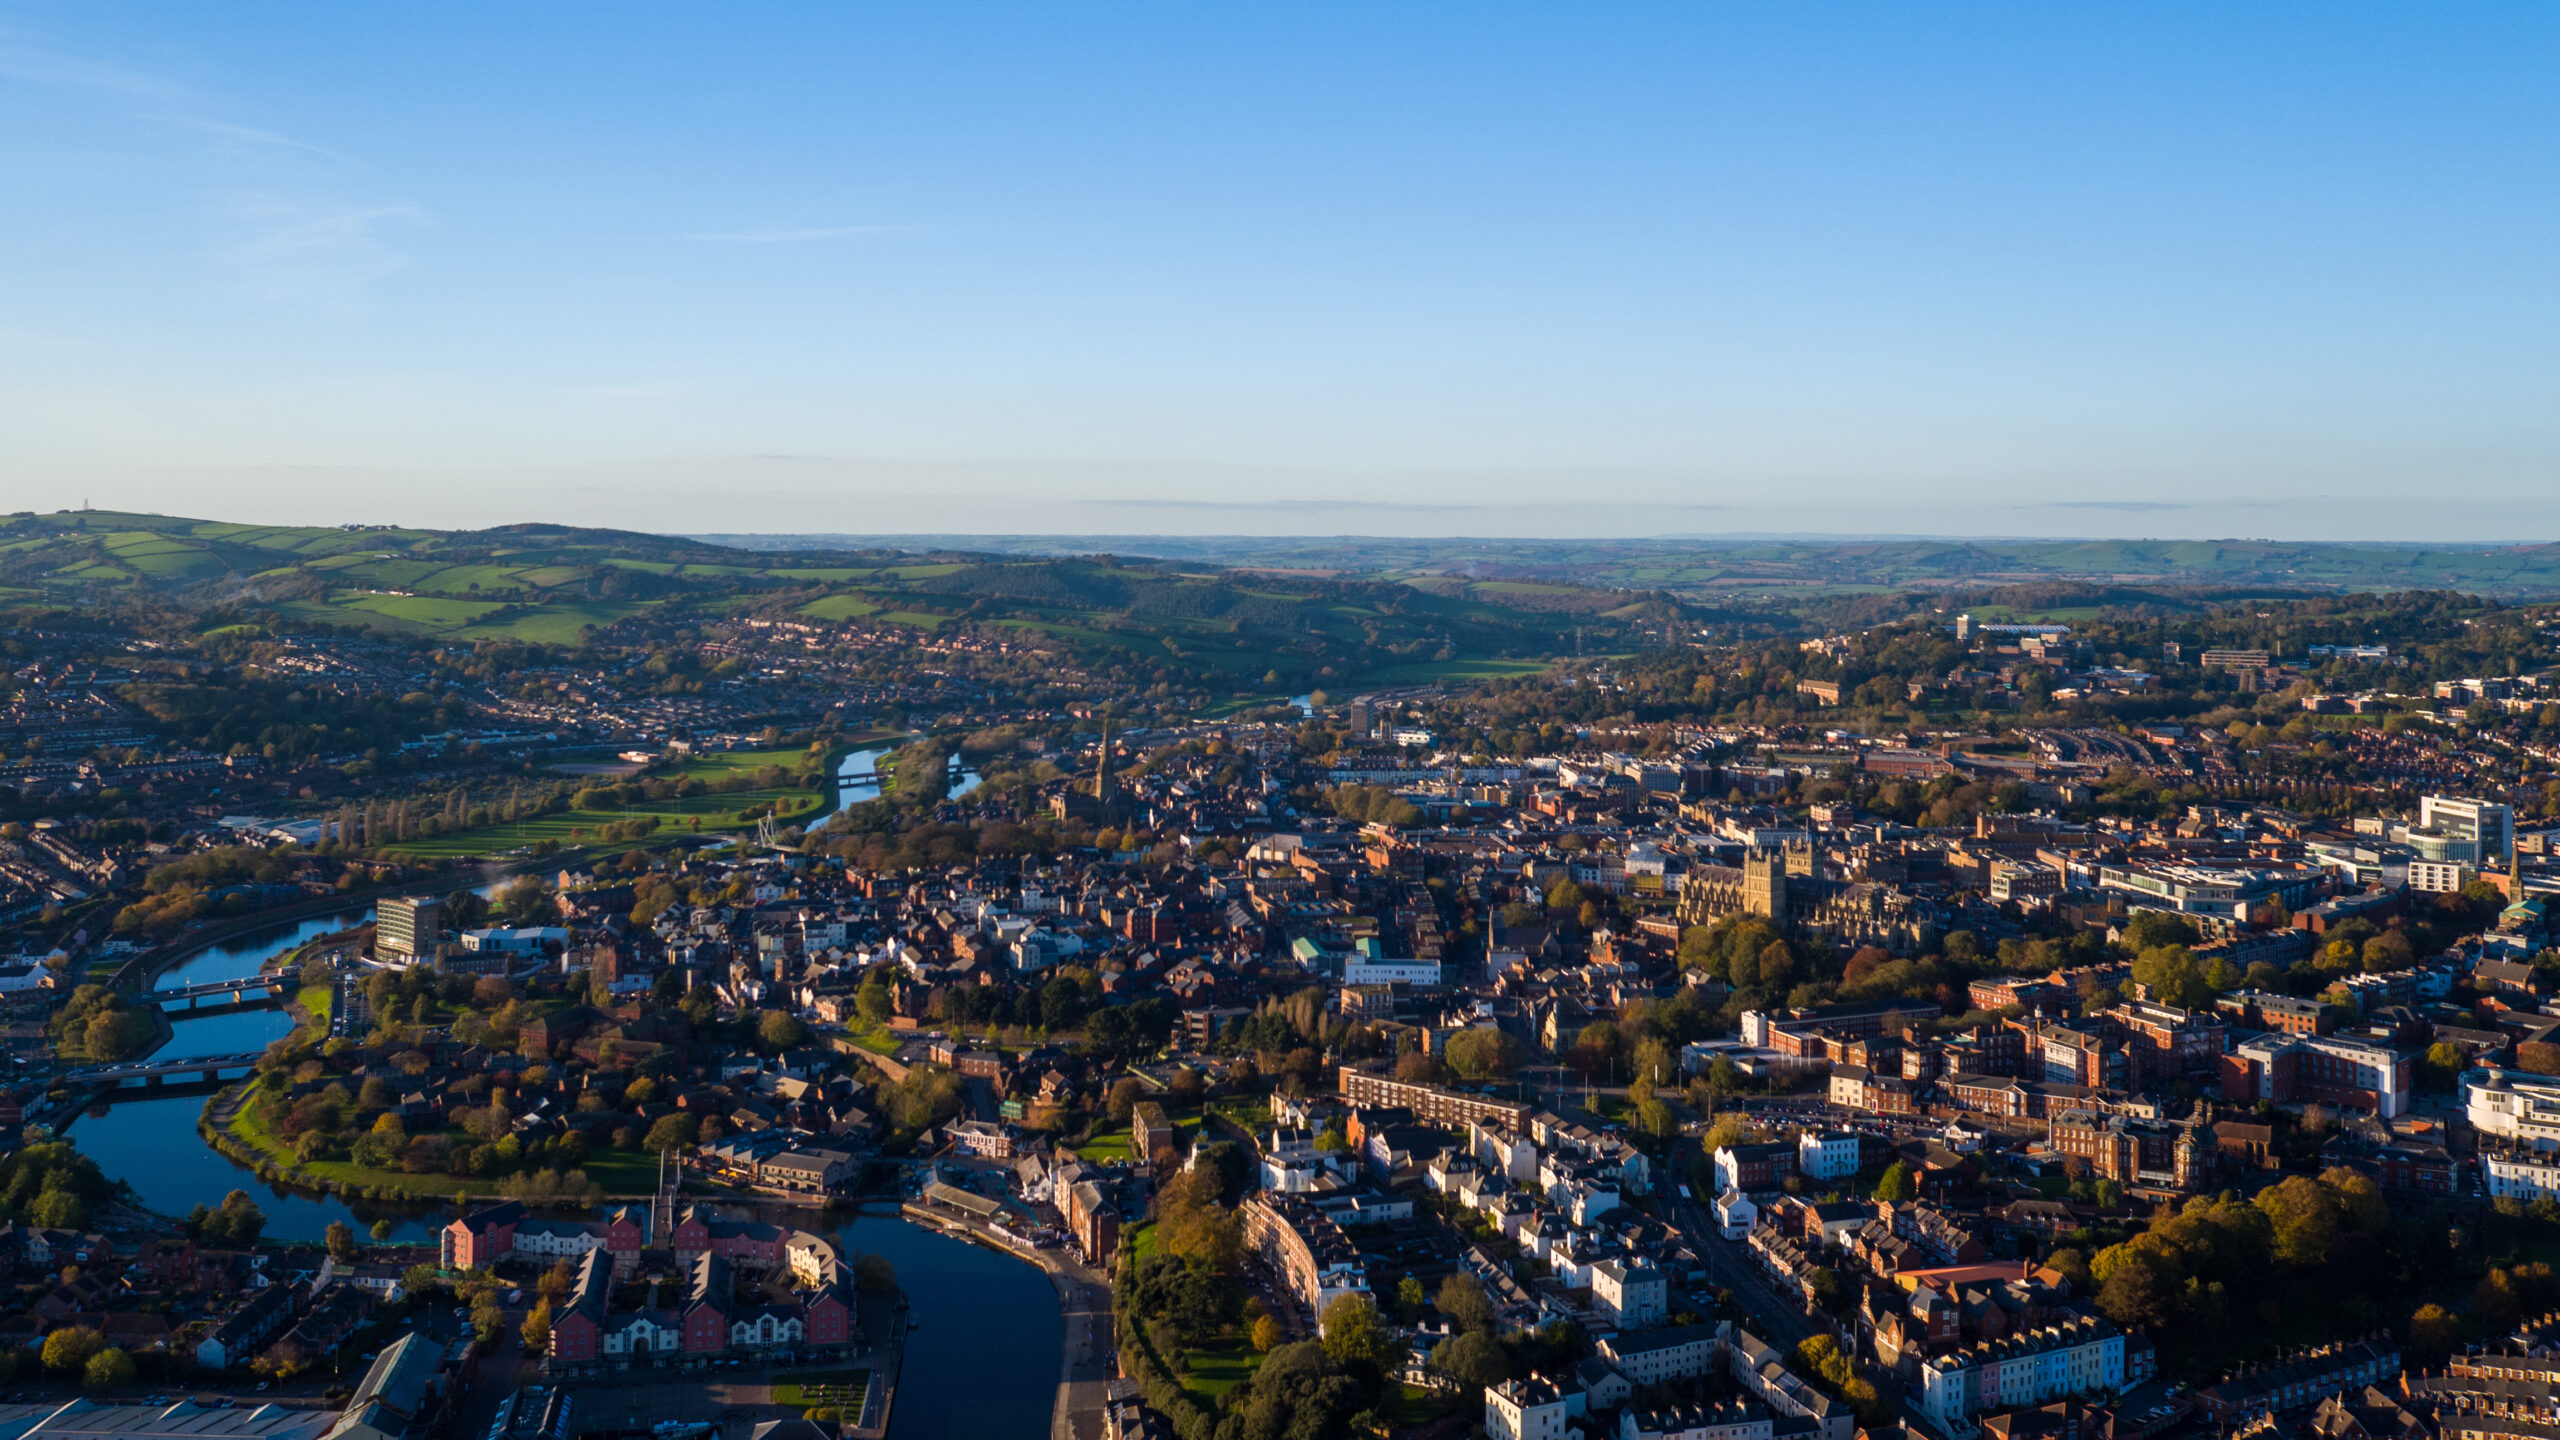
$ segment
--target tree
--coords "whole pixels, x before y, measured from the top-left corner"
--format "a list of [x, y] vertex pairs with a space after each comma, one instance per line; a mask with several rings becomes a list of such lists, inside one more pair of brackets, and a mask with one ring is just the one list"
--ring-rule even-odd
[[2190, 947], [2200, 942], [2202, 937], [2192, 922], [2174, 912], [2158, 910], [2141, 910], [2131, 917], [2122, 929], [2123, 944], [2137, 953], [2166, 946]]
[[524, 1321], [521, 1330], [523, 1347], [528, 1355], [541, 1355], [547, 1350], [553, 1319], [552, 1303], [545, 1298], [537, 1304]]
[[27, 1215], [30, 1222], [39, 1227], [61, 1229], [85, 1229], [90, 1220], [90, 1209], [77, 1195], [65, 1189], [49, 1187], [38, 1194], [28, 1208]]
[[1522, 1047], [1516, 1038], [1497, 1029], [1485, 1028], [1464, 1030], [1451, 1037], [1446, 1048], [1446, 1061], [1459, 1077], [1471, 1083], [1509, 1077], [1520, 1063]]
[[2210, 1005], [2215, 997], [2214, 989], [2205, 979], [2189, 950], [2184, 945], [2165, 945], [2144, 951], [2132, 966], [2133, 980], [2146, 986], [2157, 1003], [2188, 1009], [2199, 1009]]
[[1449, 1067], [1426, 1049], [1417, 1048], [1409, 1050], [1398, 1056], [1394, 1073], [1397, 1080], [1407, 1083], [1428, 1084], [1445, 1084], [1449, 1077]]
[[1323, 1355], [1344, 1368], [1365, 1367], [1383, 1375], [1393, 1371], [1399, 1348], [1397, 1340], [1379, 1323], [1379, 1315], [1373, 1303], [1363, 1294], [1343, 1294], [1328, 1305], [1321, 1318]]
[[1444, 1281], [1435, 1299], [1436, 1309], [1453, 1324], [1464, 1331], [1492, 1331], [1498, 1321], [1498, 1312], [1488, 1292], [1476, 1277], [1464, 1270], [1454, 1270]]
[[1752, 1136], [1752, 1128], [1747, 1118], [1740, 1112], [1729, 1112], [1719, 1116], [1707, 1130], [1701, 1141], [1703, 1152], [1711, 1157], [1718, 1151], [1748, 1143]]
[[699, 1126], [693, 1116], [682, 1114], [668, 1114], [653, 1123], [644, 1140], [644, 1148], [660, 1154], [687, 1148], [693, 1144]]
[[2260, 1192], [2253, 1202], [2271, 1221], [2273, 1254], [2278, 1261], [2301, 1268], [2314, 1268], [2326, 1262], [2344, 1225], [2344, 1215], [2335, 1193], [2318, 1181], [2296, 1175]]
[[1628, 1087], [1632, 1128], [1639, 1134], [1656, 1142], [1668, 1142], [1677, 1136], [1679, 1128], [1677, 1118], [1666, 1103], [1655, 1095], [1652, 1085], [1639, 1077]]
[[[2560, 1075], [2560, 1045], [2542, 1041], [2525, 1041], [2515, 1047], [2516, 1068], [2527, 1072], [2545, 1075]], [[2434, 1058], [2431, 1050], [2429, 1057], [2431, 1064]]]
[[2430, 1303], [2420, 1306], [2414, 1313], [2408, 1328], [2408, 1348], [2413, 1355], [2441, 1359], [2462, 1344], [2462, 1328], [2459, 1318], [2439, 1304]]
[[2482, 1328], [2492, 1332], [2503, 1332], [2514, 1325], [2521, 1312], [2521, 1303], [2510, 1273], [2502, 1268], [2492, 1268], [2476, 1285], [2473, 1294], [2472, 1315]]
[[1276, 1318], [1267, 1313], [1253, 1320], [1251, 1328], [1251, 1341], [1257, 1353], [1268, 1353], [1279, 1345], [1283, 1338], [1283, 1330]]
[[1397, 1291], [1397, 1308], [1400, 1320], [1408, 1325], [1418, 1319], [1422, 1308], [1428, 1299], [1428, 1295], [1419, 1278], [1409, 1274], [1400, 1281]]
[[1850, 1289], [1835, 1270], [1827, 1266], [1817, 1266], [1806, 1272], [1805, 1283], [1816, 1305], [1835, 1314], [1844, 1312], [1852, 1297]]
[[95, 1328], [82, 1326], [56, 1328], [46, 1336], [41, 1352], [42, 1361], [47, 1369], [60, 1374], [71, 1374], [83, 1371], [91, 1359], [106, 1347], [103, 1335]]
[[564, 1256], [541, 1276], [537, 1283], [537, 1289], [543, 1300], [555, 1305], [564, 1304], [576, 1287], [577, 1271]]
[[2100, 1261], [2117, 1261], [2111, 1266], [2093, 1266], [2106, 1271], [2096, 1299], [2100, 1310], [2122, 1327], [2163, 1325], [2174, 1317], [2177, 1303], [2176, 1282], [2157, 1259], [2139, 1250], [2120, 1257], [2116, 1253], [2130, 1248], [2118, 1245], [2100, 1254]]
[[853, 1272], [856, 1285], [859, 1290], [872, 1293], [883, 1293], [896, 1289], [896, 1280], [893, 1265], [886, 1256], [875, 1253], [861, 1253], [854, 1257]]
[[758, 1039], [766, 1049], [777, 1052], [790, 1049], [803, 1044], [808, 1036], [807, 1026], [801, 1020], [785, 1011], [767, 1010], [761, 1016], [758, 1026]]
[[1431, 1353], [1434, 1367], [1468, 1385], [1480, 1388], [1498, 1385], [1510, 1376], [1509, 1359], [1503, 1347], [1492, 1334], [1481, 1330], [1468, 1330], [1441, 1342]]
[[2459, 1046], [2447, 1041], [2438, 1041], [2431, 1045], [2419, 1061], [2419, 1079], [2429, 1089], [2449, 1093], [2456, 1088], [2460, 1074], [2468, 1063], [2468, 1056]]
[[1899, 1203], [1910, 1201], [1917, 1195], [1913, 1169], [1906, 1161], [1896, 1160], [1879, 1177], [1874, 1193], [1875, 1199]]
[[130, 1356], [121, 1348], [109, 1347], [99, 1351], [88, 1359], [83, 1368], [83, 1386], [91, 1390], [109, 1390], [132, 1384], [137, 1369]]
[[181, 1224], [182, 1231], [200, 1244], [215, 1248], [247, 1249], [255, 1246], [262, 1235], [266, 1216], [244, 1190], [235, 1190], [227, 1194], [220, 1208], [211, 1210], [199, 1204]]
[[497, 898], [498, 905], [513, 923], [521, 925], [537, 919], [550, 908], [552, 897], [550, 891], [539, 878], [528, 875], [520, 878], [501, 891]]
[[1105, 1095], [1105, 1114], [1113, 1124], [1127, 1124], [1135, 1105], [1145, 1097], [1145, 1086], [1133, 1076], [1114, 1082]]
[[332, 1220], [324, 1232], [327, 1250], [334, 1261], [341, 1265], [354, 1263], [358, 1256], [359, 1250], [353, 1229], [343, 1220]]
[[1234, 1274], [1242, 1253], [1241, 1225], [1233, 1212], [1219, 1202], [1223, 1181], [1209, 1166], [1178, 1170], [1159, 1188], [1157, 1238], [1165, 1253], [1202, 1265], [1219, 1274]]
[[865, 1020], [875, 1025], [886, 1023], [893, 1013], [893, 1000], [885, 982], [874, 984], [867, 981], [856, 992], [857, 1010]]

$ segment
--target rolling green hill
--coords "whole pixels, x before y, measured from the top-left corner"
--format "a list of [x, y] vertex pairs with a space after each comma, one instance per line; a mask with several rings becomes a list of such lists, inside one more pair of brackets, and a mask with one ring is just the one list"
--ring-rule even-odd
[[[1589, 594], [1628, 589], [1667, 591], [1698, 603], [1719, 603], [1733, 597], [1968, 587], [2042, 581], [2151, 586], [2329, 591], [2450, 589], [2506, 599], [2560, 596], [2560, 544], [2395, 545], [2232, 540], [2102, 540], [1842, 539], [1749, 537], [1592, 540], [1404, 539], [1364, 537], [1054, 537], [941, 535], [899, 537], [898, 543], [1018, 555], [1076, 553], [1095, 550], [1181, 562], [1323, 575], [1362, 574], [1466, 585], [1489, 597], [1516, 586], [1511, 603], [1525, 603], [1538, 585], [1560, 585]], [[704, 538], [756, 551], [822, 544], [856, 546], [881, 542], [857, 536], [815, 537], [724, 535]]]
[[654, 625], [744, 617], [926, 636], [970, 628], [1063, 649], [1083, 661], [1234, 693], [1319, 684], [1408, 683], [1536, 668], [1561, 655], [1623, 648], [1677, 633], [1678, 607], [1643, 595], [1552, 580], [1408, 584], [1392, 578], [1280, 575], [1089, 554], [1037, 557], [881, 546], [761, 551], [624, 531], [527, 524], [479, 531], [252, 526], [180, 517], [87, 511], [15, 515], [0, 522], [0, 604], [25, 611], [168, 603], [204, 611], [204, 629], [342, 627], [402, 638], [572, 646], [606, 636], [643, 640]]

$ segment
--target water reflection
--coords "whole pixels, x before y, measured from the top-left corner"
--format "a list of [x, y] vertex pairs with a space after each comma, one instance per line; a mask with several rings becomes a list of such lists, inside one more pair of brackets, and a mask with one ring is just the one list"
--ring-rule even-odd
[[207, 1096], [197, 1094], [115, 1103], [105, 1115], [83, 1114], [67, 1136], [111, 1178], [130, 1182], [146, 1208], [167, 1215], [184, 1215], [196, 1204], [217, 1205], [231, 1189], [249, 1190], [268, 1218], [265, 1235], [279, 1240], [319, 1241], [332, 1220], [346, 1220], [361, 1232], [378, 1218], [394, 1219], [396, 1240], [411, 1243], [429, 1242], [450, 1215], [446, 1206], [411, 1207], [365, 1202], [355, 1206], [338, 1197], [309, 1195], [270, 1185], [205, 1145], [195, 1128]]
[[[1052, 1284], [1043, 1272], [1021, 1260], [920, 1227], [886, 1214], [859, 1216], [834, 1231], [840, 1251], [881, 1253], [891, 1260], [918, 1326], [908, 1344], [892, 1417], [891, 1440], [975, 1440], [979, 1437], [1039, 1437], [1049, 1429], [1065, 1329]], [[810, 1224], [805, 1211], [800, 1219], [769, 1215], [781, 1223]]]
[[[895, 753], [895, 747], [876, 747], [851, 751], [844, 757], [837, 770], [837, 809], [880, 798], [882, 792], [877, 775], [880, 761]], [[967, 795], [979, 786], [983, 778], [976, 768], [963, 764], [955, 753], [951, 760], [952, 768], [948, 796], [956, 799]], [[822, 816], [811, 819], [813, 826]]]

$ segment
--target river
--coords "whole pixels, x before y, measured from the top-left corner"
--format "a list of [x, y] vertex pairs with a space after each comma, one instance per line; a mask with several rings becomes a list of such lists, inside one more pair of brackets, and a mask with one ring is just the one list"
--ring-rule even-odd
[[[1036, 1440], [1048, 1430], [1065, 1332], [1054, 1289], [1037, 1267], [886, 1214], [765, 1207], [762, 1218], [807, 1228], [830, 1224], [843, 1253], [874, 1252], [888, 1257], [909, 1297], [915, 1329], [908, 1344], [893, 1415], [891, 1440], [959, 1440], [963, 1437], [1014, 1436]], [[354, 1202], [271, 1186], [204, 1145], [194, 1126], [206, 1099], [201, 1094], [124, 1102], [77, 1119], [67, 1135], [111, 1177], [131, 1183], [146, 1208], [179, 1216], [198, 1204], [217, 1205], [231, 1189], [249, 1190], [268, 1218], [267, 1235], [281, 1240], [320, 1241], [331, 1221], [346, 1220], [362, 1235], [375, 1220], [390, 1219], [399, 1242], [430, 1243], [453, 1214], [451, 1206]], [[369, 904], [212, 948], [172, 968], [157, 981], [159, 988], [255, 974], [270, 958], [371, 916]], [[291, 1030], [294, 1021], [279, 1008], [174, 1021], [172, 1040], [158, 1054], [174, 1057], [254, 1051]], [[842, 772], [869, 771], [879, 752], [855, 752], [868, 762]]]
[[[1044, 1273], [1027, 1263], [884, 1214], [763, 1207], [763, 1219], [808, 1228], [832, 1222], [841, 1253], [873, 1252], [887, 1256], [908, 1296], [914, 1321], [894, 1406], [891, 1440], [965, 1440], [1003, 1435], [1035, 1440], [1047, 1432], [1065, 1335], [1055, 1291]], [[317, 1197], [268, 1185], [203, 1144], [194, 1127], [204, 1096], [121, 1102], [103, 1116], [83, 1115], [69, 1136], [113, 1178], [131, 1182], [146, 1206], [161, 1213], [182, 1214], [197, 1204], [217, 1205], [232, 1188], [248, 1189], [268, 1217], [267, 1234], [276, 1239], [318, 1241], [332, 1220], [347, 1220], [363, 1235], [376, 1219], [391, 1219], [399, 1242], [430, 1243], [452, 1213], [449, 1206], [403, 1206]], [[184, 1053], [211, 1053], [274, 1037], [288, 1021], [271, 1009], [178, 1023]], [[237, 1033], [217, 1042], [190, 1034], [201, 1027], [239, 1027], [243, 1021], [268, 1027], [263, 1035]]]
[[[895, 754], [895, 746], [852, 750], [840, 762], [837, 772], [837, 809], [879, 798], [882, 791], [876, 778], [855, 779], [856, 776], [875, 777], [880, 760]], [[951, 758], [952, 772], [948, 798], [961, 798], [977, 788], [982, 778], [976, 768], [964, 765], [956, 753]]]

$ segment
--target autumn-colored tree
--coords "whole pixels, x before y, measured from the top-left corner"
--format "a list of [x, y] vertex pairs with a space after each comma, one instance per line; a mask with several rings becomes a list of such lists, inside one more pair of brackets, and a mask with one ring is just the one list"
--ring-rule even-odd
[[2458, 1317], [2441, 1305], [2429, 1302], [2415, 1310], [2408, 1328], [2408, 1349], [2413, 1355], [2441, 1359], [2463, 1343], [2462, 1327]]

